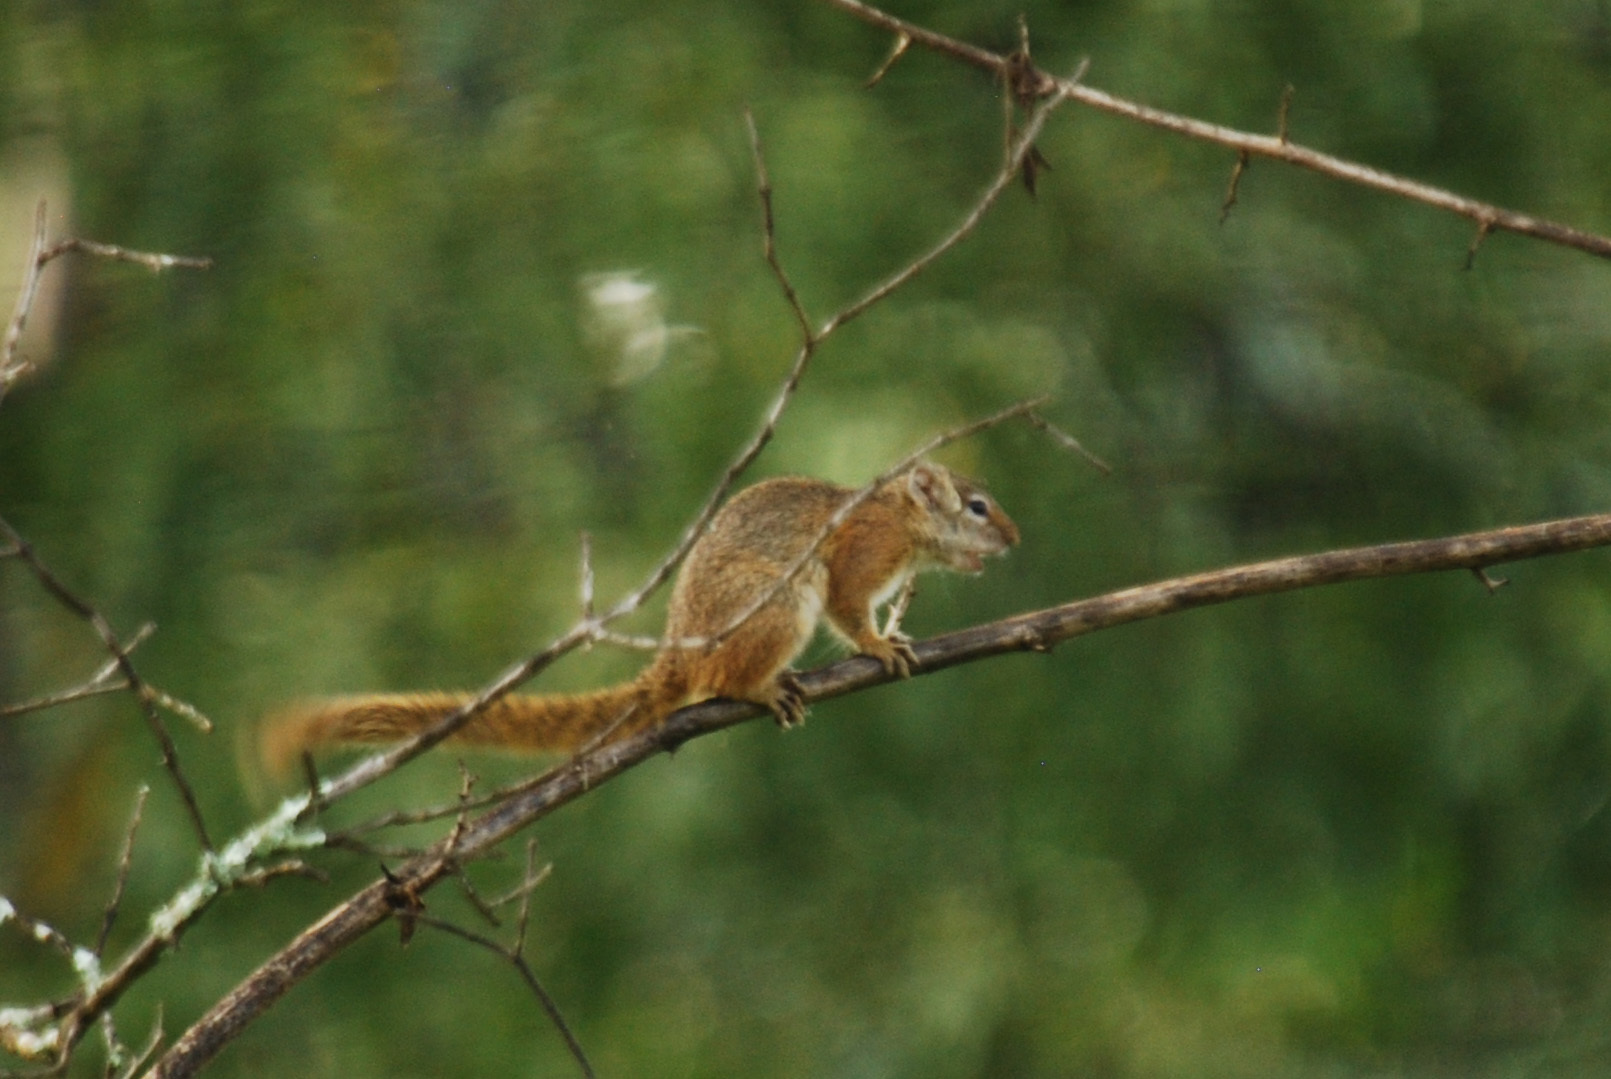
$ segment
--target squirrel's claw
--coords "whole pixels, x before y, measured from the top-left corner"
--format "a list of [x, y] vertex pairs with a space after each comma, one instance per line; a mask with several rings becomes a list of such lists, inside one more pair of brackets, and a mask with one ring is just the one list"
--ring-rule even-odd
[[776, 676], [772, 698], [764, 704], [772, 713], [779, 728], [786, 730], [804, 723], [807, 710], [802, 687], [793, 672], [785, 671]]
[[881, 663], [886, 672], [903, 679], [910, 677], [913, 667], [917, 665], [918, 659], [908, 636], [897, 631], [880, 638], [875, 638], [863, 652]]

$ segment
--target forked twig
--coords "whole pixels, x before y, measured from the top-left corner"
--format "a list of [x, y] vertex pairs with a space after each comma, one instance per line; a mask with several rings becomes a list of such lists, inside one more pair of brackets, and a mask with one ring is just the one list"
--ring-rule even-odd
[[480, 898], [461, 873], [457, 874], [473, 904], [493, 925], [498, 924], [492, 909], [519, 900], [516, 929], [513, 942], [507, 947], [486, 936], [450, 922], [420, 913], [413, 916], [418, 923], [460, 938], [492, 952], [510, 963], [521, 977], [561, 1036], [583, 1075], [591, 1079], [596, 1074], [580, 1043], [564, 1018], [555, 1000], [542, 985], [524, 956], [532, 894], [550, 874], [551, 866], [536, 867], [536, 840], [527, 840], [525, 870], [521, 883], [508, 893], [489, 904]]
[[35, 226], [14, 311], [0, 342], [0, 402], [4, 398], [11, 385], [28, 370], [30, 364], [17, 358], [17, 349], [36, 298], [44, 269], [52, 261], [70, 252], [83, 252], [97, 257], [143, 265], [155, 272], [177, 267], [207, 270], [212, 264], [212, 259], [141, 251], [79, 238], [69, 238], [47, 245], [47, 203], [42, 199], [36, 207]]
[[43, 588], [68, 610], [91, 626], [110, 655], [128, 690], [133, 694], [149, 729], [158, 743], [164, 766], [181, 796], [192, 826], [203, 849], [211, 852], [213, 848], [193, 787], [180, 766], [176, 746], [155, 705], [161, 694], [147, 685], [136, 670], [129, 655], [129, 648], [123, 644], [100, 611], [69, 589], [39, 557], [18, 532], [0, 517], [0, 531]]

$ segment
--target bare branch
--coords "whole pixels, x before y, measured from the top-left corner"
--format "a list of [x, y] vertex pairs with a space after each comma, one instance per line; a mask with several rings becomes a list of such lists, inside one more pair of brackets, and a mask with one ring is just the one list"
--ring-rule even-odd
[[818, 342], [860, 315], [914, 278], [974, 232], [980, 221], [1021, 169], [1050, 113], [1072, 95], [1079, 83], [1070, 80], [1059, 83], [1037, 107], [1011, 149], [1003, 166], [991, 184], [958, 226], [931, 249], [863, 296], [834, 315], [817, 333]]
[[[1490, 230], [1507, 231], [1575, 249], [1604, 258], [1611, 258], [1611, 238], [1487, 203], [1296, 144], [1287, 139], [1284, 124], [1276, 136], [1249, 133], [1146, 106], [1087, 86], [1074, 84], [1031, 67], [1017, 78], [1018, 93], [1042, 98], [1061, 93], [1092, 108], [1250, 156], [1267, 158], [1454, 213]], [[887, 32], [907, 35], [915, 43], [1004, 79], [1011, 75], [1011, 58], [915, 25], [857, 0], [824, 0], [828, 4]]]
[[7, 538], [15, 553], [29, 568], [42, 587], [67, 609], [92, 626], [121, 674], [126, 688], [132, 691], [149, 728], [159, 745], [164, 766], [180, 794], [199, 842], [205, 851], [213, 849], [194, 791], [179, 763], [176, 745], [156, 709], [156, 700], [162, 695], [145, 684], [130, 659], [128, 647], [122, 644], [106, 619], [95, 607], [72, 592], [39, 558], [28, 543], [4, 519], [0, 519], [0, 533]]
[[30, 364], [17, 358], [17, 349], [37, 294], [44, 268], [53, 260], [70, 252], [77, 251], [104, 258], [141, 264], [156, 272], [176, 267], [206, 269], [212, 265], [211, 259], [139, 251], [83, 239], [69, 238], [47, 246], [47, 205], [42, 199], [36, 208], [35, 227], [14, 312], [0, 341], [0, 402], [4, 398], [12, 383], [29, 369]]

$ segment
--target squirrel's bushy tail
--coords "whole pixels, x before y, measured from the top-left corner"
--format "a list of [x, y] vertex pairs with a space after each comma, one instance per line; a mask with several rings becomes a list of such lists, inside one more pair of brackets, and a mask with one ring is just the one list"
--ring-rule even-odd
[[[474, 716], [449, 739], [456, 743], [534, 753], [575, 751], [599, 737], [613, 737], [636, 731], [654, 720], [666, 709], [642, 678], [613, 687], [579, 694], [507, 695]], [[285, 776], [303, 753], [334, 745], [395, 742], [421, 732], [473, 699], [468, 693], [423, 692], [336, 697], [299, 702], [265, 719], [258, 744], [264, 767], [274, 776]]]

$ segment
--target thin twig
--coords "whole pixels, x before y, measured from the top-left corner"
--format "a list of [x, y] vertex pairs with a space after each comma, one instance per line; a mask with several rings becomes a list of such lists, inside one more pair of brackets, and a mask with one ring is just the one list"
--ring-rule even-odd
[[70, 252], [80, 252], [115, 261], [122, 261], [143, 265], [155, 274], [171, 268], [210, 269], [214, 263], [209, 257], [179, 256], [163, 253], [147, 252], [80, 238], [66, 238], [46, 249], [40, 256], [40, 262], [45, 263]]
[[11, 718], [101, 696], [125, 692], [129, 687], [124, 683], [104, 683], [88, 682], [68, 690], [7, 705], [0, 706], [0, 719]]
[[48, 923], [32, 917], [17, 908], [7, 900], [0, 900], [0, 926], [7, 922], [14, 922], [24, 935], [29, 936], [37, 942], [51, 948], [70, 960], [74, 958], [76, 948], [64, 934]]
[[811, 327], [811, 321], [777, 253], [772, 195], [773, 191], [765, 160], [759, 132], [753, 113], [746, 107], [744, 116], [749, 136], [762, 217], [763, 255], [777, 280], [796, 319], [805, 346], [810, 347], [816, 339]]
[[[44, 710], [98, 696], [126, 691], [129, 687], [126, 681], [113, 681], [114, 676], [119, 673], [118, 661], [114, 658], [107, 661], [89, 678], [75, 687], [9, 705], [0, 706], [0, 718], [7, 718]], [[131, 654], [155, 631], [155, 624], [148, 622], [139, 628], [124, 646], [124, 651]], [[22, 554], [19, 548], [11, 548], [14, 557]]]
[[1031, 410], [1023, 416], [1028, 422], [1045, 433], [1066, 450], [1074, 452], [1083, 457], [1104, 475], [1111, 474], [1112, 468], [1106, 461], [1092, 453], [1080, 441], [1046, 420], [1039, 412]]
[[117, 917], [131, 868], [134, 841], [142, 819], [145, 803], [149, 793], [149, 786], [142, 784], [137, 791], [134, 809], [126, 833], [113, 890], [105, 909], [102, 922], [93, 951], [96, 956], [103, 956], [106, 943]]
[[329, 834], [326, 844], [333, 844], [346, 839], [354, 839], [384, 829], [430, 822], [454, 816], [467, 807], [477, 809], [492, 804], [508, 794], [512, 787], [489, 792], [467, 802], [457, 799], [453, 802], [414, 810], [394, 810], [372, 819]]

